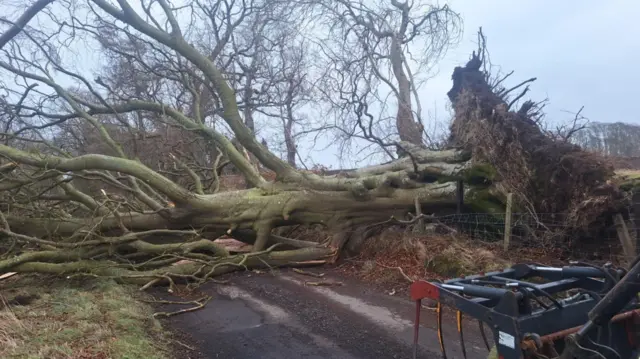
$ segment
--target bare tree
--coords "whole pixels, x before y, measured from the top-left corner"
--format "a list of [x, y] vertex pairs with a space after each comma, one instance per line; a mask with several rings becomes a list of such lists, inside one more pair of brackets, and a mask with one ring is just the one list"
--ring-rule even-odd
[[637, 144], [640, 139], [640, 126], [632, 124], [618, 122], [614, 123], [591, 122], [583, 125], [581, 129], [575, 132], [571, 139], [575, 143], [588, 150], [600, 153], [607, 156], [626, 157], [636, 157], [640, 156], [640, 149]]
[[286, 154], [285, 158], [291, 166], [296, 167], [298, 154], [297, 143], [297, 136], [303, 133], [308, 134], [317, 129], [312, 122], [305, 119], [304, 108], [311, 103], [313, 88], [313, 78], [310, 72], [309, 55], [305, 41], [296, 37], [296, 31], [288, 26], [282, 26], [277, 30], [277, 37], [274, 37], [274, 48], [269, 59], [271, 65], [267, 69], [266, 77], [269, 78], [270, 87], [263, 86], [264, 93], [272, 98], [273, 108], [259, 110], [263, 115], [281, 121], [282, 141], [271, 141], [275, 144], [281, 142], [280, 149]]
[[[424, 2], [375, 1], [366, 3], [348, 0], [314, 2], [326, 20], [329, 33], [322, 46], [329, 60], [325, 92], [341, 110], [340, 115], [344, 115], [344, 109], [351, 113], [339, 123], [339, 128], [350, 136], [357, 135], [385, 147], [392, 146], [398, 140], [421, 146], [431, 141], [426, 135], [418, 89], [428, 77], [432, 66], [459, 37], [461, 20], [458, 15], [447, 6], [432, 5]], [[390, 96], [396, 100], [394, 104], [387, 103]]]

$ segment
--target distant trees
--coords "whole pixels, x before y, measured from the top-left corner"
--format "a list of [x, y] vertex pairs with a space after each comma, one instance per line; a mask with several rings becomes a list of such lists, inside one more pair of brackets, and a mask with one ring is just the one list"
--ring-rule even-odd
[[640, 156], [640, 125], [619, 122], [613, 123], [602, 123], [594, 122], [574, 134], [571, 141], [581, 146], [582, 148], [600, 153], [609, 156], [632, 157]]

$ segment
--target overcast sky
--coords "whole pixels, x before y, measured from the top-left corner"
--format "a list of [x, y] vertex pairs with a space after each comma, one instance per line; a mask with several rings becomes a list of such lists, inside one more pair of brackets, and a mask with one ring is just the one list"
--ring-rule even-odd
[[432, 97], [441, 102], [446, 102], [446, 93], [451, 85], [450, 75], [454, 66], [465, 62], [475, 46], [476, 30], [481, 25], [487, 38], [492, 62], [501, 66], [504, 72], [515, 70], [512, 80], [513, 84], [531, 77], [539, 78], [532, 86], [531, 98], [539, 100], [548, 97], [550, 101], [548, 115], [550, 119], [572, 117], [560, 111], [565, 110], [575, 112], [584, 104], [583, 114], [591, 120], [601, 122], [627, 122], [640, 124], [637, 106], [639, 93], [636, 84], [640, 83], [640, 71], [636, 70], [636, 61], [640, 55], [640, 2], [631, 0], [611, 0], [605, 1], [583, 0], [564, 0], [560, 1], [542, 0], [452, 0], [448, 2], [453, 9], [461, 14], [464, 20], [464, 38], [458, 47], [449, 51], [445, 60], [439, 63], [439, 74], [424, 87], [425, 106], [429, 105], [425, 97]]

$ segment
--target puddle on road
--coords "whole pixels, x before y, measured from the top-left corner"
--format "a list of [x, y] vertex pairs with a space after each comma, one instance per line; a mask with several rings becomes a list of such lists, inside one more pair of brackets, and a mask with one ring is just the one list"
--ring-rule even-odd
[[304, 282], [287, 275], [282, 275], [277, 278], [279, 278], [297, 284], [317, 293], [321, 294], [333, 301], [343, 305], [347, 307], [354, 312], [367, 318], [379, 324], [387, 329], [395, 331], [403, 331], [413, 327], [413, 322], [402, 318], [388, 309], [384, 307], [369, 304], [358, 298], [338, 293], [326, 287], [305, 286]]

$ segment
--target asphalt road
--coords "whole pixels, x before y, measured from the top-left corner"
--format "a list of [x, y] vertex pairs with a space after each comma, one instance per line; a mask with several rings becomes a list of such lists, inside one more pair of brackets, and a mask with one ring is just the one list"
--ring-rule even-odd
[[[168, 318], [169, 325], [178, 333], [180, 340], [197, 350], [190, 350], [185, 347], [179, 354], [180, 358], [205, 359], [221, 358], [230, 359], [288, 359], [305, 358], [312, 359], [329, 358], [352, 359], [395, 358], [410, 359], [412, 355], [414, 304], [407, 298], [386, 294], [360, 283], [333, 278], [344, 283], [344, 286], [320, 287], [305, 285], [305, 281], [317, 281], [317, 279], [287, 270], [263, 274], [243, 274], [232, 277], [231, 284], [223, 285], [210, 283], [200, 289], [205, 294], [214, 296], [204, 309]], [[435, 327], [435, 312], [423, 308], [420, 338], [419, 359], [441, 358]], [[487, 351], [479, 333], [476, 321], [464, 324], [467, 358], [487, 358]], [[445, 345], [448, 358], [463, 358], [453, 313], [446, 313], [444, 319]]]

